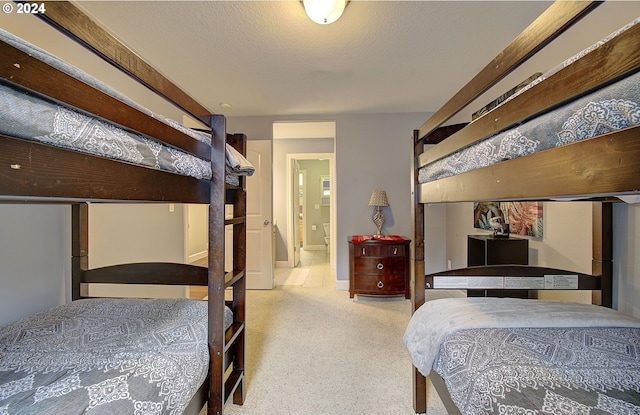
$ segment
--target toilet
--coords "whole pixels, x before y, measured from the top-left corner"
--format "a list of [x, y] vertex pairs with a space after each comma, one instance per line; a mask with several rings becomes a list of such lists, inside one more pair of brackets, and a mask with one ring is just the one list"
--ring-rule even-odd
[[330, 223], [323, 223], [324, 236], [324, 240], [326, 247], [327, 253], [329, 252], [330, 240]]

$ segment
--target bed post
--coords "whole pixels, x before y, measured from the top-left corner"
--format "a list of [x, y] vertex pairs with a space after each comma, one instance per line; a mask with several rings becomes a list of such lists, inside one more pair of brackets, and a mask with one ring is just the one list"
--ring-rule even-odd
[[601, 288], [600, 291], [593, 291], [592, 303], [611, 308], [613, 307], [613, 250], [612, 246], [613, 242], [612, 203], [608, 202], [592, 202], [592, 275], [600, 277]]
[[88, 292], [83, 292], [82, 287], [83, 274], [88, 268], [88, 203], [75, 203], [71, 205], [72, 215], [72, 249], [71, 274], [72, 293], [71, 300], [76, 300], [87, 296]]
[[[233, 284], [233, 291], [231, 305], [235, 323], [243, 324], [246, 320], [246, 206], [246, 177], [241, 176], [239, 188], [233, 191], [234, 208], [233, 217], [244, 219], [239, 221], [234, 221], [233, 242], [233, 276], [245, 275]], [[233, 343], [234, 353], [233, 369], [244, 372], [245, 364], [245, 329], [239, 332], [237, 340]], [[227, 137], [227, 142], [242, 154], [246, 155], [247, 140], [245, 134], [234, 134]], [[240, 405], [244, 404], [246, 385], [246, 378], [243, 374], [240, 380], [240, 384], [233, 391], [233, 404]]]
[[[425, 301], [425, 274], [424, 251], [424, 205], [419, 203], [418, 169], [416, 168], [419, 155], [424, 151], [424, 145], [423, 140], [419, 138], [419, 131], [414, 129], [413, 134], [414, 156], [414, 181], [413, 185], [414, 203], [414, 222], [413, 237], [414, 263], [412, 277], [411, 291], [412, 313], [416, 311]], [[426, 413], [426, 377], [421, 374], [415, 367], [412, 367], [413, 383], [413, 402], [415, 413]]]
[[208, 340], [210, 360], [209, 397], [207, 415], [222, 415], [225, 400], [224, 381], [224, 322], [225, 286], [224, 252], [225, 248], [224, 216], [225, 204], [225, 166], [226, 122], [223, 115], [211, 115], [212, 139], [211, 159], [212, 171], [209, 211], [208, 293]]

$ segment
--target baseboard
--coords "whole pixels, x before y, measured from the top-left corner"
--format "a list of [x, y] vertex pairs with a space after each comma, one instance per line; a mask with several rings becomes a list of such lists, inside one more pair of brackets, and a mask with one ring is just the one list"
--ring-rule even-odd
[[341, 291], [348, 291], [349, 289], [349, 281], [347, 280], [336, 280], [336, 290]]
[[208, 252], [205, 250], [206, 251], [201, 251], [201, 252], [189, 255], [188, 260], [189, 263], [192, 263], [207, 257], [208, 256]]
[[275, 268], [289, 268], [289, 262], [287, 261], [275, 261]]

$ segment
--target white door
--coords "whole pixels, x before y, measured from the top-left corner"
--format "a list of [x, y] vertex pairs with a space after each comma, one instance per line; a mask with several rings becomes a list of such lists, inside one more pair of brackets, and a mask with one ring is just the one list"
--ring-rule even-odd
[[293, 223], [293, 239], [292, 243], [293, 249], [293, 267], [297, 267], [300, 262], [300, 205], [299, 200], [300, 188], [299, 184], [300, 168], [297, 160], [292, 160], [292, 173], [291, 177], [292, 183], [292, 191], [293, 197], [291, 198], [293, 206], [292, 205], [293, 215], [292, 221]]
[[247, 158], [254, 166], [256, 170], [254, 174], [247, 178], [247, 230], [246, 234], [247, 246], [247, 263], [246, 268], [248, 289], [272, 289], [274, 285], [274, 262], [272, 244], [272, 179], [271, 175], [272, 153], [270, 140], [247, 140]]

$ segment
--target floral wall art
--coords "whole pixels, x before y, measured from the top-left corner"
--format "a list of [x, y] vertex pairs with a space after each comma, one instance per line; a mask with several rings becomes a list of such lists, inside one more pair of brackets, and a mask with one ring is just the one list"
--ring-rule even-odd
[[509, 224], [509, 232], [514, 235], [537, 237], [543, 237], [543, 202], [474, 202], [474, 227], [479, 229], [492, 230], [491, 221], [492, 218], [502, 218], [499, 222]]

